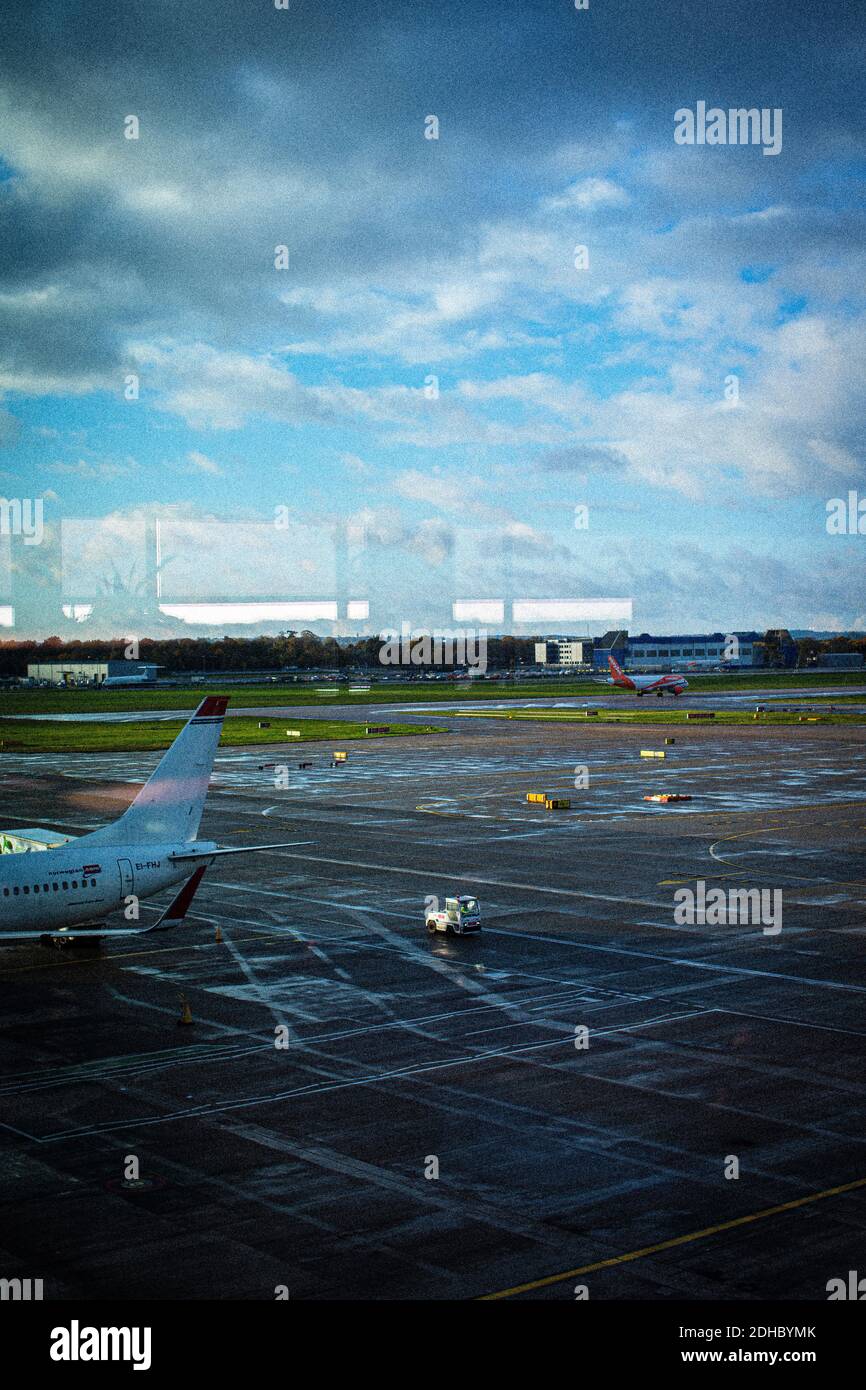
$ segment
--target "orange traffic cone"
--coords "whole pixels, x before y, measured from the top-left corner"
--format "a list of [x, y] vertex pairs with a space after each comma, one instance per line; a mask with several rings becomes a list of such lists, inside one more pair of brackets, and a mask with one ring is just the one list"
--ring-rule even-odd
[[181, 1000], [182, 1006], [181, 1018], [178, 1021], [178, 1025], [192, 1025], [194, 1022], [189, 1003], [183, 996]]
[[220, 926], [217, 924], [215, 931], [214, 941], [218, 944], [223, 940]]

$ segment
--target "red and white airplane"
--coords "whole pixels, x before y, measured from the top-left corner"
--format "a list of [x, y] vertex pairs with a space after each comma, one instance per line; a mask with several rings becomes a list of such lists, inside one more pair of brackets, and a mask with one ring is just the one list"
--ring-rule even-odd
[[678, 697], [688, 686], [688, 682], [682, 675], [671, 673], [660, 676], [626, 675], [613, 656], [609, 656], [608, 661], [613, 685], [633, 691], [639, 696], [653, 691], [658, 697], [662, 697], [666, 691]]
[[[0, 855], [0, 939], [73, 936], [77, 938], [130, 934], [169, 929], [183, 920], [207, 868], [219, 856], [284, 848], [281, 844], [227, 849], [197, 837], [228, 697], [208, 696], [185, 725], [129, 808], [112, 824], [43, 851]], [[113, 912], [125, 909], [172, 886], [181, 888], [154, 925], [105, 929], [96, 924]]]

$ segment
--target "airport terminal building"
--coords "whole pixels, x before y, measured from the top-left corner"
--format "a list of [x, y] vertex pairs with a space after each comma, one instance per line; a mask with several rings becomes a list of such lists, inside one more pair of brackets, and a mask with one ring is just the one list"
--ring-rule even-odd
[[[535, 642], [535, 663], [548, 667], [590, 667], [596, 670], [608, 671], [608, 659], [611, 655], [624, 667], [638, 672], [664, 670], [684, 663], [694, 667], [711, 669], [723, 665], [734, 667], [756, 667], [765, 663], [764, 635], [756, 631], [721, 632], [657, 636], [646, 633], [630, 636], [627, 630], [611, 630], [599, 638], [558, 638]], [[784, 641], [780, 646], [785, 659], [788, 653]], [[796, 655], [796, 647], [791, 643], [791, 649]]]
[[619, 663], [635, 671], [653, 671], [687, 664], [696, 668], [712, 668], [723, 664], [736, 667], [751, 667], [764, 665], [763, 634], [753, 631], [721, 632], [657, 636], [645, 633], [630, 637], [626, 630], [613, 630], [595, 642], [593, 663], [596, 668], [607, 670], [609, 656], [614, 656]]
[[629, 639], [629, 664], [634, 670], [650, 669], [661, 664], [685, 662], [708, 667], [724, 664], [745, 667], [760, 665], [763, 661], [763, 649], [757, 646], [763, 635], [753, 630], [731, 633], [716, 632], [702, 635], [679, 635], [655, 637], [645, 633]]
[[535, 661], [536, 665], [571, 667], [592, 665], [593, 655], [593, 638], [555, 638], [535, 643]]
[[74, 685], [78, 686], [101, 685], [107, 677], [117, 678], [142, 677], [148, 680], [156, 680], [158, 665], [126, 660], [115, 660], [95, 661], [66, 659], [55, 662], [29, 663], [27, 669], [28, 680], [35, 683], [62, 686]]

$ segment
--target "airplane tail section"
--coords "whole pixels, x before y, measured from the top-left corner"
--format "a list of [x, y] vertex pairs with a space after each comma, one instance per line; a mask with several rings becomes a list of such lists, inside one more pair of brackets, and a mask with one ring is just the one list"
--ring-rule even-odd
[[631, 689], [635, 688], [634, 683], [625, 673], [612, 655], [609, 655], [608, 660], [609, 667], [614, 683]]
[[166, 752], [158, 766], [125, 813], [113, 824], [90, 834], [88, 840], [106, 843], [192, 842], [197, 836], [228, 699], [222, 696], [210, 696], [205, 698]]
[[163, 912], [155, 924], [145, 929], [145, 933], [150, 932], [169, 930], [183, 921], [206, 871], [206, 865], [202, 865], [196, 869], [167, 908]]

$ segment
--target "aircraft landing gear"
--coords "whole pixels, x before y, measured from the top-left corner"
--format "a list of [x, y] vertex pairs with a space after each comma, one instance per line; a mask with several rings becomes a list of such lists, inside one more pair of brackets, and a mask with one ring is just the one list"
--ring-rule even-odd
[[97, 934], [76, 936], [71, 933], [50, 933], [39, 936], [39, 944], [46, 949], [61, 950], [65, 948], [90, 949], [101, 948], [103, 941], [102, 936]]

